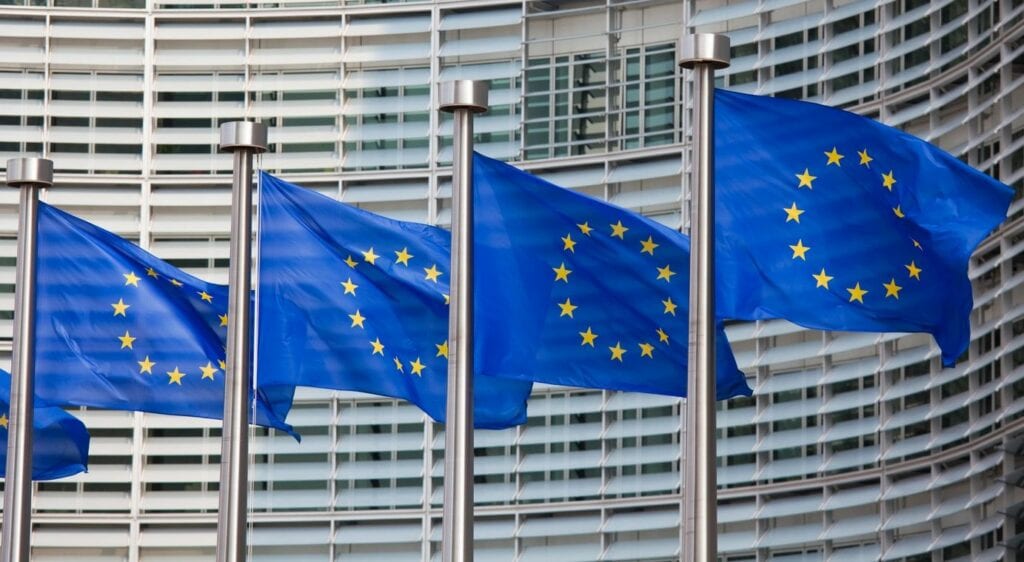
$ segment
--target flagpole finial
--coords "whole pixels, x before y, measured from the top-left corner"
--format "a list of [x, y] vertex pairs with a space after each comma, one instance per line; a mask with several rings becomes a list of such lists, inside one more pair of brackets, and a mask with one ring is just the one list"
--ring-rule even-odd
[[699, 64], [710, 64], [713, 69], [727, 68], [731, 63], [730, 40], [728, 36], [719, 34], [707, 33], [696, 33], [683, 36], [679, 41], [677, 53], [679, 54], [678, 65], [686, 69], [692, 69]]
[[15, 158], [7, 160], [7, 177], [6, 181], [9, 186], [17, 188], [25, 186], [48, 187], [52, 185], [53, 179], [53, 160], [42, 158]]
[[446, 112], [453, 112], [460, 109], [466, 109], [473, 113], [487, 112], [488, 106], [489, 82], [480, 80], [455, 80], [448, 82], [442, 83], [440, 89], [440, 97], [439, 110]]
[[239, 150], [248, 150], [254, 153], [266, 152], [268, 145], [268, 132], [267, 127], [263, 122], [240, 121], [234, 121], [221, 124], [219, 150], [223, 152], [233, 152]]

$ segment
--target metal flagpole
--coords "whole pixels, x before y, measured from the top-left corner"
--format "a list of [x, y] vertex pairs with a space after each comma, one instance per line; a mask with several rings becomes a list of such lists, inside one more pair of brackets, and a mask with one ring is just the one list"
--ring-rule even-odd
[[30, 557], [31, 522], [34, 383], [34, 344], [38, 199], [39, 189], [53, 184], [53, 164], [51, 160], [40, 158], [20, 158], [7, 160], [7, 184], [21, 189], [15, 287], [15, 308], [9, 426], [2, 534], [2, 548], [0, 554], [3, 562], [28, 562]]
[[716, 412], [715, 371], [714, 258], [714, 111], [714, 70], [728, 66], [730, 59], [730, 42], [727, 36], [701, 33], [683, 37], [679, 43], [679, 66], [693, 70], [694, 94], [692, 135], [693, 155], [690, 194], [691, 281], [689, 295], [689, 363], [687, 397], [686, 466], [684, 482], [684, 527], [683, 560], [687, 562], [711, 562], [717, 559]]
[[473, 115], [487, 110], [489, 85], [486, 81], [456, 80], [441, 85], [439, 110], [454, 113], [452, 203], [452, 248], [449, 326], [449, 349], [452, 360], [449, 364], [447, 394], [442, 548], [442, 562], [473, 562], [473, 519], [474, 507], [473, 484], [473, 270], [473, 199], [472, 186], [473, 164]]
[[267, 150], [267, 127], [261, 123], [240, 121], [221, 124], [220, 150], [233, 152], [232, 212], [229, 273], [229, 292], [227, 362], [222, 438], [217, 545], [217, 562], [244, 562], [246, 558], [246, 538], [248, 475], [248, 420], [249, 380], [251, 341], [249, 337], [251, 320], [250, 295], [251, 279], [252, 196], [253, 155]]

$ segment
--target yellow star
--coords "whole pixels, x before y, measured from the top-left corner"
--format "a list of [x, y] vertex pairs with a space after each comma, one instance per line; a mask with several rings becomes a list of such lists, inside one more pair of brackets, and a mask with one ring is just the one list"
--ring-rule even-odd
[[867, 148], [862, 151], [857, 151], [860, 158], [859, 164], [870, 167], [869, 163], [874, 159], [868, 155]]
[[676, 311], [677, 305], [673, 302], [670, 297], [662, 301], [664, 308], [664, 314], [670, 314], [674, 316], [676, 315]]
[[809, 251], [810, 247], [807, 247], [802, 244], [802, 239], [800, 239], [796, 245], [791, 245], [789, 246], [793, 252], [792, 260], [799, 258], [806, 261], [805, 254]]
[[565, 235], [567, 236], [560, 238], [563, 242], [563, 250], [569, 251], [574, 253], [574, 247], [576, 243], [571, 237], [571, 232]]
[[396, 263], [404, 265], [408, 267], [409, 261], [413, 256], [412, 254], [408, 253], [407, 248], [404, 247], [401, 251], [395, 251], [396, 257]]
[[9, 420], [6, 414], [0, 414], [0, 427], [7, 429], [9, 425]]
[[590, 236], [590, 234], [593, 229], [589, 226], [588, 222], [586, 222], [581, 224], [577, 224], [578, 227], [583, 234], [587, 236]]
[[404, 367], [402, 363], [396, 355], [393, 360], [397, 371], [402, 372], [404, 372]]
[[357, 326], [361, 328], [365, 328], [363, 324], [365, 317], [361, 315], [360, 311], [358, 310], [353, 314], [347, 315], [351, 318], [352, 322], [351, 327], [355, 327]]
[[659, 337], [660, 342], [665, 343], [669, 343], [669, 337], [667, 333], [665, 332], [660, 328], [656, 330]]
[[869, 291], [861, 289], [859, 282], [854, 287], [845, 289], [850, 293], [850, 297], [849, 302], [857, 301], [863, 304], [863, 296]]
[[915, 247], [923, 251], [923, 248], [921, 244], [915, 239], [911, 239]]
[[228, 315], [226, 314], [222, 314], [224, 315], [219, 315], [218, 317], [220, 321], [220, 327], [224, 327], [228, 326]]
[[346, 281], [341, 283], [344, 288], [344, 294], [352, 294], [354, 297], [356, 294], [356, 290], [358, 287], [358, 285], [352, 282], [350, 276]]
[[141, 279], [135, 275], [133, 271], [122, 275], [125, 279], [125, 286], [129, 286], [129, 285], [133, 286], [138, 287], [138, 281]]
[[225, 371], [226, 371], [227, 366], [225, 361], [223, 360], [218, 360], [218, 362], [220, 370]]
[[899, 291], [903, 289], [896, 284], [894, 278], [891, 278], [890, 282], [882, 285], [886, 288], [886, 293], [885, 297], [887, 298], [891, 296], [898, 300], [899, 296]]
[[561, 310], [560, 317], [564, 316], [568, 316], [573, 319], [573, 311], [579, 307], [572, 304], [570, 299], [568, 298], [564, 303], [557, 303]]
[[156, 363], [150, 360], [147, 354], [143, 361], [139, 361], [137, 362], [140, 368], [139, 374], [145, 373], [152, 374], [152, 368]]
[[446, 305], [450, 305], [450, 295], [448, 294], [442, 294]]
[[383, 351], [385, 346], [380, 342], [379, 338], [376, 338], [374, 341], [368, 342], [372, 345], [373, 349], [371, 354], [378, 354], [383, 356]]
[[351, 255], [348, 255], [346, 259], [344, 261], [349, 267], [354, 269], [358, 265], [357, 261], [353, 259]]
[[912, 261], [911, 264], [904, 266], [908, 269], [909, 277], [920, 280], [920, 274], [923, 270], [921, 268], [917, 267], [914, 261]]
[[598, 334], [592, 332], [591, 327], [588, 327], [586, 332], [579, 332], [579, 334], [582, 338], [581, 346], [587, 345], [594, 347], [594, 342], [597, 338]]
[[828, 283], [835, 277], [827, 275], [825, 270], [823, 267], [819, 274], [812, 274], [812, 276], [816, 281], [816, 288], [824, 288], [828, 289]]
[[904, 218], [905, 214], [902, 210], [900, 205], [897, 205], [896, 207], [892, 209], [895, 215], [899, 218]]
[[653, 354], [652, 354], [654, 347], [648, 343], [639, 343], [638, 345], [641, 350], [641, 357], [645, 356], [653, 359]]
[[213, 297], [204, 291], [202, 291], [197, 293], [202, 298], [200, 299], [206, 302], [211, 303], [213, 302]]
[[620, 342], [617, 342], [615, 346], [607, 348], [611, 351], [611, 356], [610, 360], [617, 360], [623, 363], [623, 354], [627, 351], [620, 346]]
[[411, 373], [418, 376], [422, 376], [423, 369], [425, 368], [425, 365], [421, 363], [418, 357], [412, 362], [410, 362]]
[[133, 350], [133, 343], [137, 338], [131, 336], [127, 329], [124, 335], [117, 338], [121, 341], [121, 349], [128, 348]]
[[647, 253], [653, 256], [655, 248], [659, 247], [659, 244], [654, 243], [652, 236], [649, 236], [646, 241], [641, 241], [642, 248], [640, 253]]
[[892, 188], [896, 181], [892, 170], [887, 174], [882, 174], [883, 180], [883, 186], [892, 192]]
[[449, 356], [449, 351], [448, 344], [447, 340], [441, 344], [435, 344], [435, 346], [438, 350], [435, 357], [443, 357], [447, 359]]
[[611, 237], [618, 237], [624, 241], [624, 233], [630, 229], [624, 226], [623, 226], [620, 219], [616, 224], [611, 224], [610, 226], [612, 230]]
[[176, 384], [181, 386], [181, 380], [186, 374], [179, 371], [177, 365], [174, 370], [166, 373], [169, 377], [169, 384]]
[[126, 317], [126, 310], [132, 305], [125, 304], [122, 299], [119, 298], [119, 301], [110, 305], [114, 308], [113, 316], [119, 316]]
[[214, 376], [218, 369], [212, 366], [212, 362], [208, 362], [205, 366], [201, 366], [200, 369], [202, 372], [202, 379], [207, 379], [214, 380], [216, 376]]
[[154, 278], [158, 278], [159, 276], [157, 272], [151, 267], [147, 267], [147, 275]]
[[568, 275], [573, 271], [566, 268], [563, 261], [558, 268], [552, 268], [556, 275], [555, 281], [561, 280], [568, 284]]
[[659, 273], [657, 279], [663, 279], [667, 282], [671, 282], [671, 276], [677, 274], [671, 270], [668, 264], [661, 268], [656, 268]]
[[832, 147], [834, 148], [829, 152], [824, 153], [828, 158], [826, 165], [834, 164], [840, 167], [840, 160], [845, 157], [838, 153], [836, 147]]
[[794, 201], [790, 208], [783, 208], [787, 215], [786, 222], [795, 221], [796, 223], [800, 223], [800, 216], [806, 211], [798, 209], [797, 205]]
[[173, 286], [178, 287], [182, 287], [183, 285], [183, 283], [175, 279], [171, 279], [170, 282]]
[[798, 188], [805, 187], [809, 189], [813, 189], [812, 183], [814, 179], [818, 179], [816, 176], [810, 175], [809, 171], [806, 167], [803, 174], [796, 174], [796, 176], [800, 181]]
[[436, 264], [428, 268], [424, 268], [425, 274], [425, 279], [437, 283], [438, 281], [438, 277], [443, 273], [437, 269]]
[[380, 257], [375, 254], [372, 247], [366, 251], [362, 252], [365, 261], [371, 264], [371, 265], [375, 265], [375, 261]]

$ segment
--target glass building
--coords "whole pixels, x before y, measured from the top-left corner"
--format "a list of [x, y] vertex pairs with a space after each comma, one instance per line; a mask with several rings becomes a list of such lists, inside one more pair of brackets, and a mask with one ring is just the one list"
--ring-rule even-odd
[[[591, 193], [679, 228], [689, 166], [688, 85], [676, 64], [675, 42], [685, 29], [726, 33], [732, 39], [732, 67], [718, 73], [720, 84], [739, 91], [810, 99], [856, 111], [923, 137], [1019, 190], [1024, 186], [1024, 0], [449, 0], [390, 2], [351, 0], [0, 0], [0, 158], [43, 154], [56, 162], [57, 184], [43, 199], [108, 228], [203, 278], [226, 282], [230, 157], [216, 152], [219, 123], [246, 118], [269, 123], [272, 152], [262, 157], [262, 168], [352, 204], [397, 218], [445, 225], [450, 213], [451, 118], [435, 111], [439, 83], [460, 77], [491, 81], [491, 108], [476, 120], [478, 150], [514, 162], [561, 185]], [[728, 561], [1015, 560], [1024, 535], [1024, 223], [1018, 199], [1007, 222], [976, 252], [971, 269], [976, 298], [971, 348], [954, 369], [941, 369], [935, 343], [920, 335], [814, 332], [780, 321], [733, 325], [728, 334], [756, 395], [722, 404], [719, 414], [720, 553]], [[481, 561], [667, 561], [679, 558], [683, 408], [679, 399], [538, 386], [524, 427], [476, 434], [477, 559]], [[305, 439], [255, 429], [250, 543], [254, 560], [422, 562], [439, 558], [443, 430], [409, 404], [356, 394], [301, 390], [290, 418]], [[33, 561], [211, 561], [215, 547], [220, 424], [198, 419], [91, 410], [78, 412], [93, 434], [90, 473], [36, 486]], [[0, 188], [0, 363], [10, 363], [17, 192]]]

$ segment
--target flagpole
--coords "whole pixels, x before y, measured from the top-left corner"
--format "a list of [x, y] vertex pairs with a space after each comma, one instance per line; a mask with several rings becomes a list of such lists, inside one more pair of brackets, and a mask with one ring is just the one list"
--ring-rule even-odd
[[232, 211], [229, 274], [229, 291], [227, 361], [221, 454], [217, 547], [217, 562], [244, 562], [247, 554], [246, 541], [248, 474], [248, 418], [250, 355], [251, 349], [250, 331], [251, 317], [250, 299], [251, 277], [252, 195], [253, 155], [267, 151], [267, 127], [263, 123], [239, 121], [221, 124], [220, 151], [233, 152]]
[[454, 114], [452, 201], [452, 248], [449, 326], [449, 348], [451, 360], [449, 364], [447, 393], [442, 548], [442, 562], [473, 562], [473, 440], [473, 199], [472, 186], [473, 164], [473, 115], [487, 111], [489, 84], [485, 81], [457, 80], [441, 84], [439, 110]]
[[12, 363], [12, 374], [4, 499], [4, 513], [0, 554], [3, 562], [28, 562], [30, 558], [31, 530], [33, 425], [36, 262], [39, 188], [52, 186], [53, 166], [52, 160], [40, 158], [20, 158], [7, 160], [7, 185], [20, 189], [19, 223], [15, 284], [15, 309]]
[[684, 480], [684, 538], [682, 549], [684, 562], [712, 562], [717, 560], [717, 536], [716, 431], [714, 273], [714, 96], [714, 70], [728, 66], [730, 59], [730, 41], [726, 35], [700, 33], [684, 36], [679, 43], [679, 66], [693, 71], [694, 94], [692, 135], [693, 149], [692, 173], [690, 185], [690, 228], [691, 250], [690, 269], [689, 358], [686, 441], [684, 458], [687, 463]]

